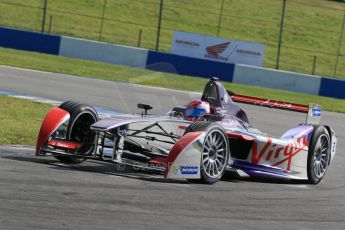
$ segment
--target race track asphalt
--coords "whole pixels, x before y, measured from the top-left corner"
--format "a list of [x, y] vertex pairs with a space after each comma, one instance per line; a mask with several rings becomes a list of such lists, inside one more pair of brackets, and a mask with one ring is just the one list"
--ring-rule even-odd
[[[191, 184], [184, 181], [165, 181], [159, 176], [133, 170], [120, 168], [115, 165], [93, 161], [88, 161], [81, 165], [69, 166], [61, 164], [50, 157], [33, 157], [33, 146], [0, 146], [0, 229], [168, 229], [345, 229], [345, 187], [344, 170], [345, 160], [344, 156], [345, 144], [345, 114], [323, 112], [322, 123], [331, 125], [337, 133], [338, 139], [337, 155], [322, 182], [317, 185], [308, 185], [296, 182], [240, 178], [230, 174], [225, 176], [224, 180], [213, 185]], [[153, 113], [165, 113], [172, 105], [184, 104], [200, 94], [114, 82], [0, 66], [0, 90], [5, 90], [62, 101], [73, 100], [115, 111], [131, 113], [139, 112], [136, 108], [137, 102], [148, 102], [155, 107]], [[279, 136], [288, 128], [305, 121], [305, 114], [243, 105], [253, 125], [263, 131]]]

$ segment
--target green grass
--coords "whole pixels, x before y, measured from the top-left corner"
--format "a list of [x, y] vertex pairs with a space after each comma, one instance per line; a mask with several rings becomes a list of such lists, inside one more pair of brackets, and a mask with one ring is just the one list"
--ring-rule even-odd
[[40, 126], [46, 114], [52, 106], [47, 104], [44, 104], [23, 99], [14, 98], [0, 95], [0, 144], [28, 144], [32, 145], [36, 143], [37, 138]]
[[[0, 64], [46, 71], [84, 76], [95, 78], [133, 83], [137, 84], [163, 87], [182, 90], [201, 92], [208, 79], [202, 78], [190, 77], [151, 71], [147, 70], [114, 65], [91, 61], [87, 61], [37, 53], [0, 48]], [[291, 92], [243, 85], [230, 83], [224, 83], [226, 88], [236, 93], [246, 95], [279, 100], [295, 103], [307, 104], [311, 102], [321, 104], [325, 110], [345, 113], [345, 101], [343, 100]]]
[[[157, 25], [160, 0], [139, 0], [135, 1], [123, 0], [108, 0], [105, 9], [105, 19], [103, 25], [103, 31], [100, 37], [101, 18], [104, 0], [48, 0], [48, 7], [45, 31], [48, 31], [50, 15], [52, 18], [52, 33], [85, 38], [123, 44], [133, 46], [137, 45], [139, 30], [142, 30], [142, 37], [141, 46], [150, 49], [155, 49]], [[307, 73], [312, 73], [313, 57], [317, 56], [316, 69], [316, 75], [333, 76], [345, 7], [344, 2], [328, 0], [287, 0], [286, 13], [280, 64], [281, 69]], [[223, 16], [221, 17], [220, 32], [218, 36], [261, 43], [267, 45], [265, 60], [265, 67], [275, 67], [282, 0], [224, 0]], [[217, 35], [220, 8], [222, 0], [164, 0], [161, 36], [160, 50], [169, 51], [173, 31], [178, 30], [213, 35]], [[37, 31], [41, 31], [43, 0], [0, 0], [0, 25]], [[339, 61], [336, 76], [340, 78], [345, 78], [345, 46], [341, 45]], [[341, 43], [345, 44], [345, 35]]]

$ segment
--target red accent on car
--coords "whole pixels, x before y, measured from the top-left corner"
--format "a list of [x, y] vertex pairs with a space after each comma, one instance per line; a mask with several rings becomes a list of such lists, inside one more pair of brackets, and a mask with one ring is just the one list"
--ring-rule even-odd
[[58, 148], [65, 149], [74, 150], [80, 147], [81, 144], [76, 142], [68, 141], [64, 140], [52, 139], [48, 142], [48, 145], [53, 147]]
[[181, 125], [177, 127], [180, 129], [186, 130], [188, 127], [189, 126], [185, 126]]
[[148, 162], [151, 164], [164, 165], [166, 164], [166, 159], [168, 158], [161, 156], [156, 156], [156, 157]]
[[263, 106], [273, 108], [281, 109], [299, 112], [307, 113], [309, 109], [309, 106], [307, 105], [298, 104], [280, 101], [276, 100], [272, 100], [247, 96], [242, 95], [232, 94], [231, 97], [233, 101], [237, 102], [250, 104]]
[[243, 139], [247, 141], [252, 141], [256, 139], [248, 135], [236, 133], [227, 133], [227, 136], [230, 138], [239, 138]]
[[253, 143], [252, 152], [252, 164], [256, 165], [263, 157], [266, 152], [266, 150], [270, 148], [272, 143], [272, 137], [269, 137], [268, 140], [264, 146], [261, 150], [259, 154], [258, 151], [258, 146], [257, 142], [255, 142]]
[[200, 136], [203, 132], [201, 131], [197, 132], [192, 132], [188, 133], [184, 136], [178, 141], [176, 143], [170, 151], [169, 155], [167, 157], [166, 162], [166, 166], [164, 174], [165, 179], [166, 178], [171, 166], [178, 156], [186, 147], [187, 146]]
[[288, 145], [284, 148], [284, 156], [286, 156], [286, 158], [272, 165], [273, 166], [277, 166], [285, 162], [286, 161], [288, 161], [287, 170], [290, 170], [292, 158], [300, 152], [306, 147], [309, 146], [309, 143], [306, 135], [303, 136], [297, 139], [292, 143]]
[[68, 112], [59, 108], [54, 108], [49, 111], [44, 120], [41, 126], [40, 132], [39, 133], [37, 142], [36, 147], [36, 154], [34, 155], [38, 156], [42, 147], [49, 137], [61, 124], [66, 118], [69, 114]]

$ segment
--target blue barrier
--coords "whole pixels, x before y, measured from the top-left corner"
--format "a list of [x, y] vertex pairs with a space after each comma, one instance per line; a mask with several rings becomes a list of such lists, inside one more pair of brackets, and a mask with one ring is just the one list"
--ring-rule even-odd
[[58, 55], [59, 51], [60, 43], [60, 36], [56, 36], [27, 31], [5, 28], [0, 28], [0, 46], [3, 47], [23, 50], [39, 52], [51, 54]]
[[188, 75], [209, 78], [213, 76], [217, 76], [224, 81], [231, 82], [233, 77], [234, 64], [225, 63], [206, 60], [188, 57], [176, 55], [172, 54], [149, 51], [147, 58], [147, 69], [164, 72], [177, 73], [183, 75]]
[[345, 80], [334, 79], [326, 78], [322, 78], [321, 83], [319, 94], [321, 96], [332, 97], [336, 98], [345, 99]]

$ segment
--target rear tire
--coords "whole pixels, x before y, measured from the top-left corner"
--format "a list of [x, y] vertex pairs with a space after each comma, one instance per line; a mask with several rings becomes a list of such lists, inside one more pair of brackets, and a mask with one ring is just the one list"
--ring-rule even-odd
[[327, 170], [329, 163], [331, 155], [331, 144], [330, 137], [329, 133], [325, 127], [321, 126], [315, 126], [314, 129], [309, 146], [308, 155], [307, 167], [308, 179], [309, 184], [316, 184], [320, 182], [324, 176]]
[[199, 121], [192, 124], [187, 128], [186, 133], [190, 132], [201, 131], [206, 131], [206, 136], [202, 148], [202, 153], [200, 165], [200, 173], [201, 177], [200, 180], [195, 180], [191, 179], [188, 181], [195, 182], [199, 182], [207, 184], [213, 184], [219, 181], [222, 177], [225, 172], [229, 157], [229, 144], [228, 139], [223, 129], [218, 125], [214, 123], [207, 121]]
[[[70, 101], [66, 101], [58, 107], [70, 113], [70, 118], [67, 130], [66, 140], [83, 143], [83, 147], [81, 149], [84, 155], [88, 155], [93, 151], [93, 147], [86, 143], [91, 143], [94, 141], [95, 135], [90, 129], [90, 126], [98, 120], [98, 115], [95, 109], [89, 105], [77, 103]], [[68, 156], [54, 155], [55, 158], [64, 163], [71, 164], [78, 164], [84, 162], [86, 158]]]

